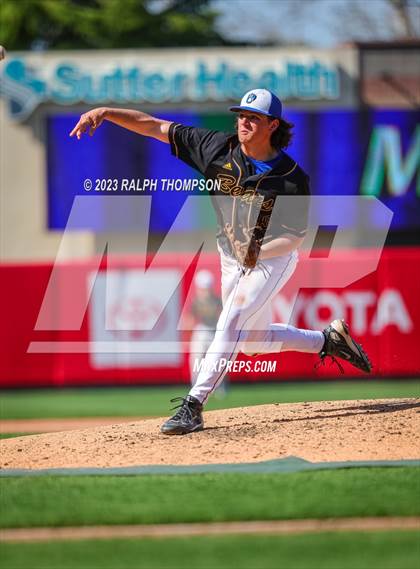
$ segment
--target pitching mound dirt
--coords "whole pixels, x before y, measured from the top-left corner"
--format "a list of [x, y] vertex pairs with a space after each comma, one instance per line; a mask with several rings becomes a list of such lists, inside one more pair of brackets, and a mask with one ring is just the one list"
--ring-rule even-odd
[[209, 412], [204, 415], [206, 430], [184, 436], [165, 436], [158, 431], [163, 419], [153, 419], [86, 429], [7, 439], [0, 442], [0, 467], [33, 469], [65, 467], [106, 467], [165, 464], [176, 465], [253, 462], [282, 458], [292, 455], [314, 462], [332, 461], [420, 459], [420, 399], [391, 399], [385, 400], [364, 400], [265, 405]]
[[73, 430], [107, 425], [119, 423], [124, 423], [136, 421], [143, 418], [137, 417], [83, 417], [81, 418], [60, 418], [22, 419], [10, 419], [0, 420], [0, 433], [30, 433], [32, 434]]

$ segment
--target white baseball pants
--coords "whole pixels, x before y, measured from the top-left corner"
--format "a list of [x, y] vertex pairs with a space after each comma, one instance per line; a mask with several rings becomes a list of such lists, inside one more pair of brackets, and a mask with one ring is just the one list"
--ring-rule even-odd
[[254, 269], [245, 273], [235, 259], [229, 257], [220, 250], [221, 258], [222, 280], [222, 296], [223, 308], [219, 318], [214, 338], [203, 361], [203, 365], [189, 394], [203, 403], [223, 379], [228, 370], [228, 362], [234, 360], [240, 351], [249, 354], [259, 353], [263, 354], [282, 351], [297, 351], [311, 353], [317, 353], [321, 351], [324, 341], [323, 332], [299, 329], [292, 326], [278, 323], [272, 323], [272, 313], [271, 302], [276, 294], [280, 291], [292, 275], [297, 265], [298, 255], [296, 251], [284, 256], [268, 259], [258, 263]]

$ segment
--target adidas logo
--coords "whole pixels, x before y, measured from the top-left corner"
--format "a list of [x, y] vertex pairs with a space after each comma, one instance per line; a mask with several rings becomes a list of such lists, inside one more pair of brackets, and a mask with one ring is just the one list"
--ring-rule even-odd
[[223, 169], [232, 170], [232, 166], [230, 162], [227, 163], [221, 167], [223, 167]]

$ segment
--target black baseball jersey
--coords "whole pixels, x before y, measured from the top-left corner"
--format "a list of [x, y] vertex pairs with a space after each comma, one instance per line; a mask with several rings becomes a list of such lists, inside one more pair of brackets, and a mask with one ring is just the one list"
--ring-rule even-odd
[[[226, 254], [235, 257], [228, 234], [233, 231], [235, 240], [246, 243], [253, 237], [265, 243], [286, 233], [301, 237], [306, 234], [309, 202], [309, 178], [293, 159], [283, 152], [281, 160], [270, 171], [255, 175], [255, 167], [242, 151], [237, 136], [218, 131], [186, 126], [176, 123], [171, 123], [169, 131], [169, 138], [172, 154], [197, 170], [208, 179], [219, 180], [221, 189], [210, 192], [214, 196], [229, 196], [230, 198], [213, 200], [219, 227], [217, 237], [219, 245]], [[302, 196], [298, 199], [287, 199], [288, 196]]]

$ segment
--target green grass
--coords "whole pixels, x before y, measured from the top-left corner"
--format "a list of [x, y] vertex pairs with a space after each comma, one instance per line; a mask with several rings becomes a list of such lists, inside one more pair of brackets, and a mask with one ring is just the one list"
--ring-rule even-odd
[[[167, 416], [170, 406], [170, 398], [187, 394], [188, 386], [175, 387], [147, 388], [72, 389], [4, 391], [0, 393], [0, 417], [4, 419], [84, 417], [105, 416]], [[420, 397], [420, 382], [415, 380], [380, 381], [367, 379], [363, 381], [347, 381], [327, 382], [242, 385], [233, 385], [224, 399], [211, 398], [207, 410], [271, 403], [282, 403], [306, 401], [369, 399], [401, 397]]]
[[21, 477], [0, 479], [1, 497], [1, 527], [61, 526], [103, 524], [168, 523], [214, 521], [294, 519], [363, 516], [420, 515], [420, 467], [403, 467], [398, 468], [357, 468], [346, 470], [314, 471], [289, 474], [227, 474], [68, 477], [46, 476], [37, 478]]
[[201, 569], [392, 569], [418, 569], [420, 560], [419, 534], [412, 531], [395, 531], [391, 532], [345, 533], [330, 533], [278, 536], [213, 536], [163, 539], [115, 540], [100, 541], [96, 540], [41, 543], [2, 543], [1, 554], [3, 567], [10, 569], [180, 569], [188, 568]]
[[27, 436], [35, 433], [30, 433], [24, 432], [26, 433], [0, 433], [0, 440], [3, 439], [13, 438], [23, 436]]

